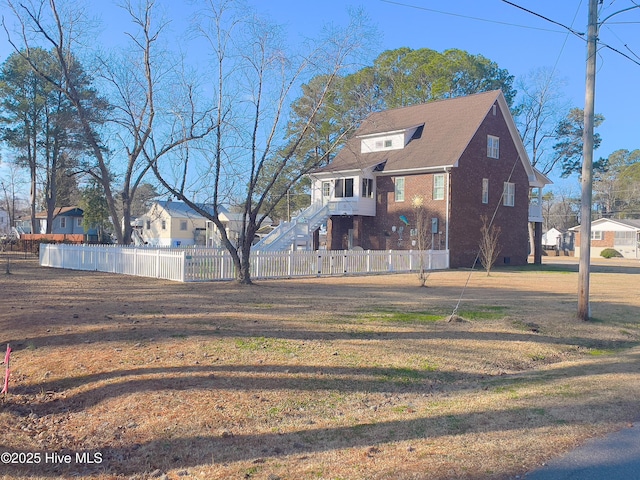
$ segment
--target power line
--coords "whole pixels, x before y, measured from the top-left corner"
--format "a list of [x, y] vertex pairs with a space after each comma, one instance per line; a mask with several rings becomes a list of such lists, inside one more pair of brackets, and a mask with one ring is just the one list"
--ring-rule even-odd
[[503, 2], [508, 4], [514, 7], [522, 10], [528, 13], [543, 19], [549, 22], [562, 27], [580, 38], [584, 39], [585, 32], [578, 32], [572, 28], [538, 13], [516, 4], [508, 0], [502, 0]]
[[629, 47], [627, 43], [625, 43], [607, 24], [606, 26], [607, 30], [609, 30], [624, 46], [631, 54], [639, 60], [640, 60], [640, 56], [639, 56]]
[[380, 0], [381, 2], [404, 7], [445, 15], [468, 19], [478, 21], [503, 25], [534, 30], [537, 30], [555, 33], [563, 33], [563, 32], [556, 30], [511, 23], [483, 18], [465, 15], [433, 9], [392, 0]]
[[[547, 21], [556, 25], [559, 25], [580, 38], [584, 40], [584, 33], [577, 32], [572, 28], [538, 13], [507, 0], [501, 0], [501, 1]], [[640, 66], [640, 61], [635, 59], [621, 51], [605, 43], [598, 39], [598, 44], [615, 52], [626, 58], [632, 62]], [[631, 1], [637, 7], [629, 7], [613, 14], [606, 18], [605, 21], [609, 18], [618, 13], [629, 10], [633, 8], [640, 8], [640, 4], [632, 0]], [[625, 43], [625, 47], [630, 50], [633, 55], [638, 56], [628, 47]]]

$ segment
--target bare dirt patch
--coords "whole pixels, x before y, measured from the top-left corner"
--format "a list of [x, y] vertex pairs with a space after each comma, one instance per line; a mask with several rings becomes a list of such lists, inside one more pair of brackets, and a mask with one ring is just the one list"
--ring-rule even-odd
[[12, 259], [10, 276], [0, 271], [0, 352], [8, 342], [14, 347], [10, 393], [0, 407], [0, 452], [39, 454], [40, 462], [27, 465], [0, 465], [0, 478], [200, 478], [296, 479], [301, 478], [514, 478], [590, 438], [618, 429], [640, 417], [640, 317], [640, 269], [637, 262], [598, 263], [591, 278], [593, 322], [575, 321], [577, 276], [575, 265], [550, 264], [542, 268], [498, 269], [490, 276], [474, 271], [457, 313], [462, 321], [447, 322], [469, 276], [469, 270], [432, 272], [426, 288], [419, 288], [416, 275], [264, 281], [250, 288], [228, 283], [179, 284], [151, 279], [39, 268], [34, 260]]

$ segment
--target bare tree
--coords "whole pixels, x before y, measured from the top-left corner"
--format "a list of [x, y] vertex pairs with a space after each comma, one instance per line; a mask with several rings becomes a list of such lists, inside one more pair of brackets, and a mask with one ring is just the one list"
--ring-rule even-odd
[[421, 287], [425, 287], [430, 273], [425, 256], [427, 250], [432, 249], [432, 243], [431, 224], [428, 217], [428, 212], [424, 204], [424, 197], [421, 195], [415, 195], [412, 199], [412, 205], [415, 211], [416, 225], [415, 233], [416, 243], [416, 247], [420, 253], [419, 260], [419, 265], [418, 278]]
[[580, 211], [580, 198], [579, 193], [573, 192], [569, 189], [559, 189], [551, 193], [547, 194], [543, 200], [543, 215], [545, 219], [545, 223], [548, 229], [554, 227], [562, 231], [566, 230], [577, 225]]
[[0, 206], [8, 213], [9, 231], [14, 225], [22, 203], [19, 192], [26, 181], [21, 174], [21, 169], [14, 163], [5, 163], [3, 171], [0, 177]]
[[[363, 17], [355, 16], [344, 32], [328, 29], [320, 41], [304, 43], [305, 53], [287, 52], [278, 27], [265, 22], [234, 0], [209, 0], [205, 9], [198, 13], [198, 32], [210, 49], [212, 89], [214, 93], [215, 113], [214, 128], [207, 144], [202, 144], [199, 151], [193, 148], [184, 149], [180, 157], [166, 157], [164, 163], [153, 159], [155, 151], [146, 149], [152, 169], [165, 189], [216, 225], [223, 243], [233, 259], [238, 283], [250, 284], [250, 252], [257, 231], [275, 206], [302, 176], [325, 161], [343, 138], [335, 138], [332, 145], [318, 154], [305, 147], [305, 141], [313, 132], [315, 119], [328, 98], [339, 76], [348, 66], [349, 60], [367, 40], [363, 32]], [[287, 123], [289, 107], [302, 84], [315, 77], [320, 78], [315, 94], [296, 123]], [[225, 226], [220, 218], [220, 205], [232, 198], [240, 199], [240, 234], [235, 242], [227, 236]]]
[[[129, 1], [122, 6], [130, 16], [134, 29], [133, 33], [128, 33], [134, 58], [100, 60], [102, 78], [112, 87], [111, 106], [113, 110], [109, 118], [115, 129], [115, 139], [123, 146], [118, 151], [127, 153], [122, 172], [118, 170], [119, 162], [109, 157], [103, 130], [98, 128], [104, 121], [99, 112], [105, 101], [97, 96], [92, 103], [87, 101], [86, 88], [81, 88], [73, 74], [77, 63], [75, 51], [85, 51], [80, 38], [87, 21], [82, 9], [61, 0], [39, 0], [27, 4], [7, 2], [21, 25], [22, 41], [26, 48], [22, 49], [11, 40], [13, 46], [30, 64], [32, 68], [55, 88], [67, 97], [76, 109], [77, 116], [94, 161], [86, 165], [83, 172], [97, 180], [102, 186], [118, 243], [129, 243], [131, 231], [131, 205], [137, 189], [152, 163], [193, 141], [205, 137], [212, 129], [208, 111], [199, 112], [195, 103], [197, 92], [194, 85], [186, 82], [176, 82], [177, 73], [157, 60], [163, 49], [155, 47], [166, 23], [156, 21], [153, 15], [155, 2], [147, 0], [135, 7]], [[30, 57], [31, 45], [37, 42], [43, 43], [53, 50], [62, 75], [62, 81], [44, 73]], [[179, 109], [170, 104], [163, 104], [164, 110], [158, 107], [158, 92], [163, 81], [172, 81], [173, 93], [165, 98], [181, 99]], [[116, 184], [117, 178], [122, 182], [120, 189]], [[116, 203], [118, 198], [121, 202], [120, 209]], [[116, 68], [116, 64], [129, 67]]]
[[562, 91], [566, 82], [555, 76], [553, 70], [546, 68], [540, 68], [530, 72], [525, 78], [518, 81], [519, 96], [520, 100], [515, 109], [516, 113], [516, 121], [525, 146], [530, 156], [531, 164], [543, 173], [547, 174], [552, 171], [560, 159], [553, 147], [557, 140], [557, 129], [571, 108]]
[[501, 228], [494, 225], [491, 225], [487, 217], [483, 215], [481, 218], [482, 225], [480, 231], [479, 255], [479, 259], [488, 276], [500, 253], [499, 239]]

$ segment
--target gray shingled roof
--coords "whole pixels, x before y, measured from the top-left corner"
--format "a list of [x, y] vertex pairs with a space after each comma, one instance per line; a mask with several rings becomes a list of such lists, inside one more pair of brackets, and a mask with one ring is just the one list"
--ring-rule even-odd
[[[387, 161], [385, 171], [442, 167], [455, 165], [493, 105], [502, 93], [498, 90], [462, 97], [460, 97], [389, 110], [371, 114], [341, 150], [331, 164], [316, 172], [332, 172], [367, 168]], [[423, 125], [404, 149], [361, 154], [360, 136], [414, 127], [419, 125]]]
[[[177, 218], [198, 218], [202, 216], [185, 203], [180, 201], [169, 200], [167, 201], [157, 201], [158, 205], [165, 209], [166, 212], [171, 216]], [[213, 206], [209, 204], [196, 204], [202, 209], [213, 214]], [[227, 210], [221, 206], [219, 208], [220, 213], [227, 213]]]

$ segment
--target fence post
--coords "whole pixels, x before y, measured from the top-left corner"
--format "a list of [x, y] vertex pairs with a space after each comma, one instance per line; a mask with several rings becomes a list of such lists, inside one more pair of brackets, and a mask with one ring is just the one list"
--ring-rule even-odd
[[224, 280], [225, 276], [225, 259], [227, 255], [227, 252], [222, 252], [220, 253], [222, 254], [218, 255], [220, 264], [220, 280]]
[[321, 276], [322, 268], [322, 254], [319, 253], [317, 257], [317, 276], [319, 277]]
[[260, 271], [261, 267], [260, 256], [260, 251], [257, 251], [256, 253], [255, 272], [256, 272], [255, 275], [256, 278], [260, 278]]
[[160, 250], [158, 247], [156, 250], [156, 263], [155, 267], [156, 271], [156, 278], [160, 278]]
[[186, 251], [182, 251], [181, 254], [181, 260], [182, 258], [181, 267], [180, 278], [183, 283], [186, 282], [186, 260], [187, 254], [186, 256]]

